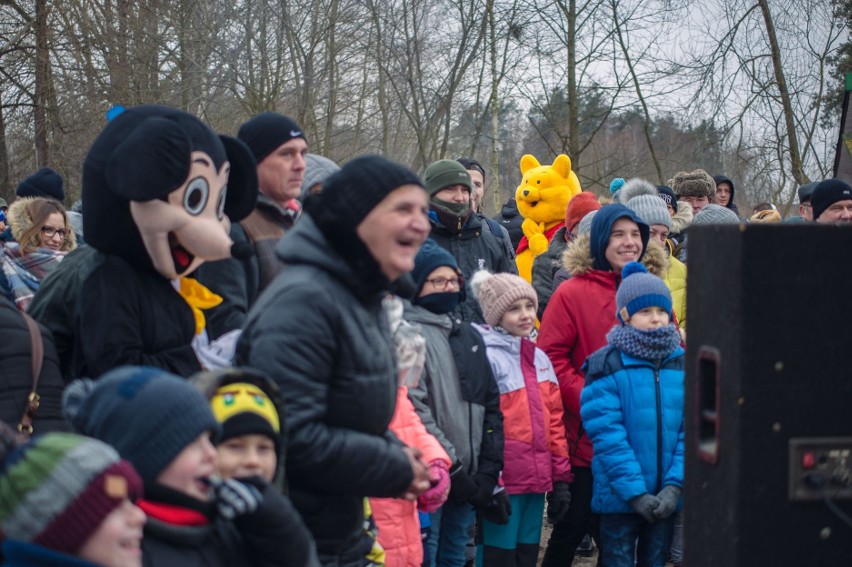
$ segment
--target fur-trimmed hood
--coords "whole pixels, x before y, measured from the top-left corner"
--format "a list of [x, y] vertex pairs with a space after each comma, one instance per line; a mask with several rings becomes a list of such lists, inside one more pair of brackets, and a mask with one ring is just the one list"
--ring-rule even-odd
[[[29, 210], [29, 205], [38, 200], [46, 200], [42, 197], [23, 197], [15, 200], [9, 207], [7, 213], [7, 219], [12, 231], [12, 235], [21, 246], [23, 251], [29, 247], [38, 248], [40, 244], [36, 238], [36, 242], [28, 243], [22, 242], [21, 239], [24, 233], [33, 226], [33, 220]], [[67, 252], [76, 249], [76, 238], [68, 216], [67, 212], [62, 212], [65, 219], [65, 225], [68, 230], [67, 236], [62, 246], [60, 251]]]
[[689, 227], [693, 220], [694, 214], [692, 206], [687, 201], [678, 201], [677, 212], [671, 219], [671, 234], [681, 234]]
[[[590, 249], [589, 234], [579, 236], [569, 243], [562, 257], [562, 266], [574, 276], [583, 274], [593, 269], [593, 260]], [[640, 262], [645, 265], [649, 272], [661, 278], [665, 278], [669, 264], [668, 256], [662, 246], [650, 241]]]

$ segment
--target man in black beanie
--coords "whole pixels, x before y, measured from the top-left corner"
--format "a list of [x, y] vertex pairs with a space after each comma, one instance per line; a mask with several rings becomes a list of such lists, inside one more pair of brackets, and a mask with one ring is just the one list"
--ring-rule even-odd
[[249, 310], [259, 295], [282, 269], [283, 265], [275, 256], [274, 247], [278, 240], [291, 229], [301, 213], [301, 206], [297, 200], [306, 169], [307, 141], [303, 130], [291, 117], [272, 112], [266, 112], [255, 116], [241, 126], [237, 137], [249, 147], [257, 163], [259, 193], [255, 210], [238, 224], [232, 225], [230, 236], [235, 243], [247, 243], [253, 247], [255, 253], [247, 258], [231, 258], [216, 262], [208, 262], [197, 271], [197, 279], [212, 291], [223, 298], [222, 304], [206, 312], [208, 337], [213, 340], [242, 327]]
[[51, 198], [61, 202], [64, 201], [63, 179], [56, 171], [48, 167], [44, 167], [39, 170], [22, 181], [18, 186], [16, 190], [16, 196], [21, 197], [34, 197]]
[[821, 181], [814, 189], [811, 198], [814, 222], [823, 224], [852, 223], [852, 187], [841, 180], [832, 178]]

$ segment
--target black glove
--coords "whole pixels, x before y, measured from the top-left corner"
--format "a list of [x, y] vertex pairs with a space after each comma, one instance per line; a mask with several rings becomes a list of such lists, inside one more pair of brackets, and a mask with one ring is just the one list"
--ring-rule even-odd
[[261, 492], [254, 486], [234, 479], [213, 481], [213, 491], [218, 512], [221, 517], [228, 520], [232, 520], [238, 516], [250, 514], [256, 510], [262, 500]]
[[553, 487], [551, 492], [547, 494], [547, 517], [550, 522], [554, 524], [563, 519], [567, 514], [569, 510], [571, 501], [571, 493], [568, 483], [558, 481], [553, 483]]
[[471, 496], [470, 501], [476, 508], [483, 509], [491, 505], [492, 497], [495, 487], [497, 483], [497, 479], [490, 475], [482, 473], [477, 473], [473, 479], [476, 485], [476, 492]]
[[451, 485], [449, 494], [449, 498], [456, 504], [464, 504], [468, 503], [477, 490], [477, 485], [473, 478], [468, 474], [460, 462], [456, 462], [450, 469], [450, 479]]
[[655, 519], [653, 512], [659, 507], [660, 503], [659, 499], [655, 496], [645, 493], [629, 501], [629, 503], [640, 516], [650, 523], [653, 523]]
[[492, 495], [489, 504], [481, 509], [482, 517], [490, 522], [501, 525], [507, 525], [512, 511], [511, 504], [508, 495], [504, 489]]
[[673, 485], [667, 485], [656, 495], [660, 502], [659, 506], [652, 512], [655, 519], [664, 519], [669, 517], [676, 510], [679, 499], [681, 495], [681, 489]]

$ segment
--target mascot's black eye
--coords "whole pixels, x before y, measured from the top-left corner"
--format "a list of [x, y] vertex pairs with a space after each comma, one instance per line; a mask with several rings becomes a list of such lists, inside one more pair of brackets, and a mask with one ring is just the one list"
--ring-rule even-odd
[[227, 190], [227, 186], [223, 187], [218, 199], [216, 210], [217, 214], [217, 217], [220, 221], [224, 217], [224, 213]]
[[209, 186], [207, 180], [201, 176], [190, 181], [184, 193], [184, 207], [187, 212], [193, 216], [197, 216], [205, 209], [209, 195]]

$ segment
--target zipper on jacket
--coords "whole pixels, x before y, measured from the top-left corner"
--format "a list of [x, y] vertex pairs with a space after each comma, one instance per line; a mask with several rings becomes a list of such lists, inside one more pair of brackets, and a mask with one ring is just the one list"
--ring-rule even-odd
[[469, 426], [468, 430], [469, 434], [469, 441], [471, 458], [471, 462], [469, 470], [473, 470], [471, 468], [476, 461], [478, 465], [478, 458], [475, 454], [474, 450], [472, 412], [472, 402], [468, 402], [468, 406]]
[[662, 360], [659, 360], [656, 364], [654, 369], [655, 381], [656, 405], [657, 433], [657, 473], [656, 494], [662, 489], [662, 478], [663, 444], [661, 395], [660, 371]]

